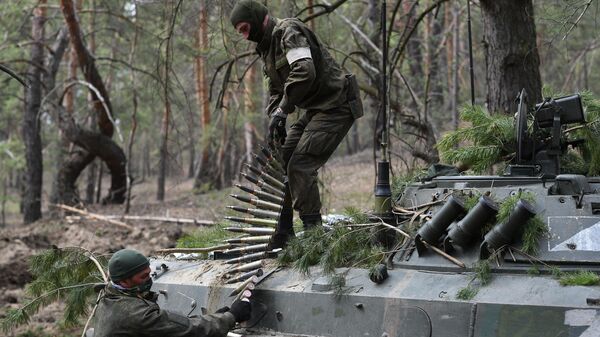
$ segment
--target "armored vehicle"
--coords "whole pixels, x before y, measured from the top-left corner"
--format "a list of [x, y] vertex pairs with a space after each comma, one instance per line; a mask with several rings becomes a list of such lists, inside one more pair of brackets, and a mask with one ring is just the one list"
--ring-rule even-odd
[[[521, 92], [516, 119], [517, 154], [503, 176], [439, 176], [410, 185], [395, 205], [404, 211], [396, 214], [392, 226], [406, 233], [410, 224], [422, 220], [422, 224], [388, 262], [387, 279], [379, 283], [373, 283], [365, 269], [350, 269], [345, 280], [350, 292], [336, 297], [328, 279], [316, 268], [307, 278], [293, 270], [277, 267], [275, 262], [259, 262], [265, 273], [253, 273], [251, 299], [255, 304], [254, 318], [236, 333], [247, 335], [290, 336], [491, 337], [540, 336], [587, 337], [600, 336], [600, 286], [561, 285], [553, 272], [557, 268], [564, 272], [588, 271], [594, 276], [600, 269], [600, 178], [560, 173], [559, 157], [567, 146], [559, 137], [566, 124], [585, 121], [579, 94], [547, 101], [528, 108], [525, 92]], [[162, 307], [190, 315], [201, 315], [204, 306], [209, 312], [231, 302], [230, 293], [240, 293], [240, 283], [227, 285], [220, 276], [231, 269], [219, 259], [219, 252], [214, 253], [215, 260], [187, 261], [165, 258], [152, 261], [156, 271], [154, 289], [163, 295], [159, 301]], [[535, 216], [547, 226], [547, 234], [538, 239], [536, 256], [524, 252], [521, 236], [524, 224]], [[496, 223], [499, 202], [515, 195], [517, 200], [505, 221]], [[528, 129], [528, 115], [533, 116], [534, 128], [546, 129], [546, 136], [536, 139]], [[474, 277], [483, 260], [488, 269], [489, 279], [483, 281]], [[479, 197], [474, 207], [468, 208], [464, 199], [475, 193]], [[467, 296], [458, 295], [466, 289], [478, 289]], [[532, 196], [528, 201], [517, 197], [525, 194]], [[483, 231], [486, 223], [493, 225]]]

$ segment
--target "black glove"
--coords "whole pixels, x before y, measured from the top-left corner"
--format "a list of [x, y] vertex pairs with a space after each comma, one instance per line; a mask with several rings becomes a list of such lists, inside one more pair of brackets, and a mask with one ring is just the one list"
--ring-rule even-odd
[[268, 137], [270, 142], [272, 143], [274, 139], [278, 139], [283, 146], [283, 142], [284, 143], [287, 136], [286, 127], [286, 122], [287, 114], [283, 113], [282, 108], [278, 108], [272, 113], [269, 125], [269, 133]]
[[230, 310], [234, 317], [236, 322], [243, 322], [249, 320], [251, 316], [251, 305], [249, 301], [248, 301], [237, 300], [232, 303]]
[[224, 313], [230, 311], [230, 308], [227, 306], [225, 306], [215, 311], [215, 313]]

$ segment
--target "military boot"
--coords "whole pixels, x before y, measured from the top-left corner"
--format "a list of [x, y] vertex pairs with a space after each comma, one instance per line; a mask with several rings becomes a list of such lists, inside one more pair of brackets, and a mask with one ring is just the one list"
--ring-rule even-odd
[[276, 230], [272, 237], [270, 245], [271, 249], [284, 248], [290, 239], [295, 236], [293, 225], [293, 213], [292, 209], [286, 209], [284, 208], [281, 213], [280, 217], [277, 224]]
[[293, 212], [291, 195], [288, 183], [284, 182], [284, 188], [285, 192], [282, 210], [281, 211], [276, 228], [275, 234], [273, 234], [270, 245], [271, 249], [284, 248], [289, 240], [290, 239], [295, 236], [293, 225]]
[[300, 217], [303, 223], [303, 226], [305, 231], [313, 228], [317, 228], [322, 226], [322, 220], [321, 215], [322, 214], [319, 213], [315, 214], [311, 214], [301, 215]]

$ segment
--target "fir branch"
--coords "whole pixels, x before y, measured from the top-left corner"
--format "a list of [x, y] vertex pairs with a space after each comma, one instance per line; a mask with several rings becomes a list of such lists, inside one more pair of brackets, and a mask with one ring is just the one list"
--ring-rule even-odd
[[43, 307], [57, 301], [64, 300], [66, 304], [66, 308], [63, 317], [65, 324], [71, 326], [75, 324], [81, 316], [87, 314], [91, 301], [89, 300], [94, 294], [93, 287], [99, 283], [105, 283], [107, 279], [104, 269], [107, 262], [105, 257], [96, 255], [90, 251], [80, 247], [72, 247], [60, 248], [56, 247], [32, 256], [29, 261], [29, 268], [35, 279], [24, 288], [27, 294], [32, 297], [23, 307], [14, 310], [2, 320], [2, 330], [8, 331], [19, 325], [27, 323], [32, 315], [36, 313]]

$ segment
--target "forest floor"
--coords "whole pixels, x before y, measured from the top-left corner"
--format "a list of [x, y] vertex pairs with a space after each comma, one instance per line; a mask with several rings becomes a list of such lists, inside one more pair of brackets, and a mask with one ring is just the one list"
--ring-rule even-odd
[[[126, 221], [136, 229], [130, 234], [122, 228], [104, 222], [82, 218], [71, 222], [61, 216], [50, 220], [48, 215], [44, 213], [44, 219], [27, 226], [20, 225], [20, 219], [13, 215], [7, 227], [0, 229], [0, 319], [7, 308], [16, 308], [22, 305], [26, 300], [23, 288], [31, 279], [27, 265], [30, 256], [44, 249], [50, 248], [54, 245], [60, 247], [78, 246], [100, 254], [107, 254], [126, 247], [136, 249], [146, 254], [151, 254], [155, 249], [173, 247], [182, 235], [198, 229], [201, 225], [138, 221]], [[156, 183], [153, 179], [134, 186], [130, 215], [163, 216], [203, 220], [220, 221], [225, 213], [225, 206], [238, 203], [229, 197], [229, 193], [239, 193], [234, 187], [198, 195], [192, 193], [193, 180], [171, 179], [168, 183], [165, 202], [159, 202], [155, 200]], [[374, 180], [374, 168], [370, 151], [364, 151], [356, 155], [334, 158], [321, 170], [320, 175], [324, 213], [342, 213], [345, 207], [351, 206], [364, 210], [371, 209]], [[64, 336], [79, 336], [81, 327], [67, 328], [60, 324], [62, 309], [61, 304], [52, 304], [33, 317], [29, 325], [15, 330], [9, 336], [29, 337]], [[102, 206], [97, 204], [86, 207], [89, 212], [106, 215], [122, 215], [125, 207], [121, 205]]]

